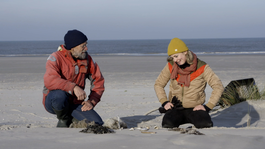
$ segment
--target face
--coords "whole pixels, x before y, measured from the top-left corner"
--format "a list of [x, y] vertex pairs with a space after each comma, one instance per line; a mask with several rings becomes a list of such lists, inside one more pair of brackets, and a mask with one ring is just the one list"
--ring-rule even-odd
[[187, 59], [186, 58], [187, 51], [181, 53], [177, 53], [170, 56], [171, 57], [172, 57], [174, 62], [178, 64], [180, 66], [184, 64], [185, 64]]
[[85, 42], [75, 47], [70, 50], [73, 57], [77, 58], [78, 59], [85, 59], [86, 57], [88, 48], [87, 47], [87, 42]]

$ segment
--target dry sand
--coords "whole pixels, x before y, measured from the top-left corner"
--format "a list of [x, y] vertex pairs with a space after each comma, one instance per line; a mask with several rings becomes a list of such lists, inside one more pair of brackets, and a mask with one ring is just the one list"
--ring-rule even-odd
[[[181, 134], [177, 132], [161, 128], [161, 121], [162, 115], [156, 111], [145, 117], [145, 113], [160, 106], [154, 91], [153, 87], [155, 80], [166, 63], [166, 56], [104, 56], [92, 55], [93, 59], [98, 63], [106, 80], [105, 85], [106, 89], [101, 102], [97, 105], [95, 109], [101, 116], [105, 120], [109, 118], [115, 118], [119, 117], [126, 122], [129, 127], [149, 126], [151, 132], [157, 132], [154, 134], [144, 134], [137, 130], [131, 131], [128, 129], [116, 130], [114, 134], [106, 134], [100, 135], [80, 133], [82, 129], [72, 128], [55, 128], [57, 121], [55, 116], [50, 114], [43, 109], [42, 99], [43, 75], [45, 71], [45, 65], [47, 57], [0, 57], [0, 144], [0, 148], [32, 148], [36, 149], [41, 148], [131, 148], [144, 148], [148, 149], [161, 148], [196, 148], [200, 149], [225, 148], [243, 148], [247, 149], [251, 148], [264, 149], [265, 143], [265, 101], [253, 101], [243, 102], [226, 109], [211, 113], [214, 124], [214, 128], [202, 129], [198, 130], [206, 135]], [[203, 56], [199, 55], [198, 58], [208, 63], [221, 80], [225, 86], [232, 80], [248, 78], [254, 78], [261, 91], [265, 85], [265, 60], [264, 55], [234, 55], [226, 56], [222, 55], [214, 56]], [[211, 93], [211, 88], [207, 87], [206, 92], [208, 99]], [[250, 125], [247, 128], [248, 112], [251, 118]], [[180, 126], [184, 128], [193, 125], [187, 124]], [[156, 125], [161, 129], [153, 129]], [[88, 92], [89, 87], [85, 90]]]

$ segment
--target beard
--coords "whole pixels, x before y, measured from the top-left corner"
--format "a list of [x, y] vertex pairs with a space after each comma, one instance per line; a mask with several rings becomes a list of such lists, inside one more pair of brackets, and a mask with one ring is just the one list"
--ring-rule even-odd
[[74, 52], [73, 51], [72, 56], [78, 59], [86, 59], [87, 57], [87, 52], [83, 52], [79, 53], [78, 52]]

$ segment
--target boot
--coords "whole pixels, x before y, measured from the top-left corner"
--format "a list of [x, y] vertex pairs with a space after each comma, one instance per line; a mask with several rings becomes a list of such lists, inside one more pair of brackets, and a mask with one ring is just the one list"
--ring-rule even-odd
[[53, 109], [57, 116], [58, 120], [57, 127], [66, 127], [68, 128], [72, 122], [72, 116], [71, 116], [69, 111], [68, 108], [64, 108], [66, 109], [60, 110]]

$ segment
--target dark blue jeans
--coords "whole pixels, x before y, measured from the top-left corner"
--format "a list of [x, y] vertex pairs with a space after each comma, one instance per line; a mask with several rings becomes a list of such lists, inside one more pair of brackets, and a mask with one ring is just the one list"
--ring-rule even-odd
[[78, 120], [80, 121], [86, 119], [89, 121], [93, 121], [98, 124], [102, 126], [103, 122], [101, 118], [98, 114], [97, 112], [92, 109], [88, 111], [82, 111], [81, 109], [82, 105], [78, 104], [70, 104], [68, 99], [70, 95], [70, 94], [64, 91], [60, 90], [52, 90], [54, 91], [50, 91], [46, 98], [45, 102], [45, 106], [47, 111], [52, 114], [56, 114], [53, 109], [58, 110], [63, 110], [64, 108], [69, 106], [71, 111], [71, 116], [72, 116]]

